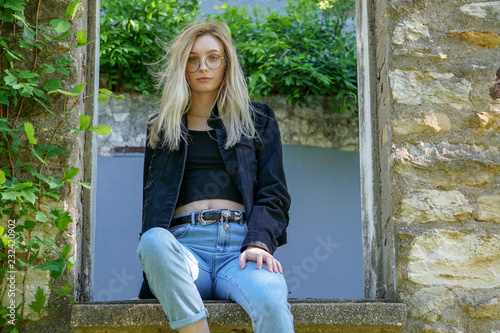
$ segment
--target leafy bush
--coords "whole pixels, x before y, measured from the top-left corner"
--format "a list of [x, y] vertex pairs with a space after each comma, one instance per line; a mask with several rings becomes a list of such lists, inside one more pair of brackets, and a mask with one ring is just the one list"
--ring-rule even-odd
[[[351, 33], [344, 32], [346, 18], [352, 8], [344, 2], [332, 2], [326, 10], [320, 10], [315, 1], [301, 0], [289, 1], [283, 13], [255, 8], [252, 15], [243, 7], [232, 7], [226, 4], [219, 8], [225, 11], [217, 15], [212, 15], [212, 19], [223, 21], [228, 24], [232, 32], [248, 82], [249, 89], [254, 98], [259, 99], [260, 95], [267, 96], [273, 94], [286, 95], [290, 103], [304, 102], [308, 95], [333, 95], [342, 98], [348, 96], [352, 101], [356, 101], [356, 51], [355, 36]], [[346, 102], [344, 109], [350, 106]]]
[[[224, 21], [230, 27], [247, 80], [250, 92], [253, 98], [258, 100], [263, 96], [278, 94], [285, 95], [290, 103], [300, 103], [305, 101], [308, 95], [335, 95], [341, 104], [340, 111], [348, 110], [356, 101], [357, 92], [356, 81], [356, 47], [354, 34], [345, 31], [346, 21], [354, 8], [354, 0], [324, 0], [320, 1], [300, 0], [288, 1], [288, 6], [281, 11], [264, 10], [257, 6], [251, 13], [243, 7], [231, 6], [227, 3], [220, 7], [215, 7], [219, 13], [197, 17], [206, 20]], [[178, 3], [170, 0], [162, 8], [153, 1], [133, 0], [130, 5], [108, 0], [102, 0], [105, 15], [102, 21], [101, 50], [101, 71], [111, 79], [108, 84], [118, 84], [119, 79], [128, 82], [128, 86], [144, 93], [153, 93], [153, 79], [146, 74], [147, 70], [144, 62], [153, 62], [162, 56], [162, 50], [154, 41], [157, 36], [163, 40], [169, 40], [175, 36], [181, 28], [194, 19], [199, 12], [197, 1], [186, 1]], [[170, 8], [168, 13], [164, 13], [165, 8]]]
[[101, 8], [102, 12], [100, 40], [101, 44], [100, 55], [100, 63], [101, 71], [108, 81], [107, 85], [114, 90], [119, 89], [123, 86], [148, 94], [154, 92], [154, 83], [152, 77], [148, 73], [148, 64], [159, 60], [163, 55], [160, 41], [167, 41], [178, 34], [185, 25], [194, 20], [200, 12], [197, 0], [133, 0], [127, 1], [101, 0]]

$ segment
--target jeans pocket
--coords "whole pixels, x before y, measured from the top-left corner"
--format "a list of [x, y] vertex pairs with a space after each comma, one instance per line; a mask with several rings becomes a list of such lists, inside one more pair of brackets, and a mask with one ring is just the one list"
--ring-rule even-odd
[[191, 226], [191, 224], [189, 223], [184, 223], [186, 224], [182, 224], [169, 229], [169, 230], [176, 239], [178, 239], [182, 238], [186, 236]]

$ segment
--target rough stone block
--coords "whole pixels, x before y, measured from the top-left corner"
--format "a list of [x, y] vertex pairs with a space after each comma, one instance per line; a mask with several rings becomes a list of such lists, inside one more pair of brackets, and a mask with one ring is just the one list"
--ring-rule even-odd
[[494, 296], [474, 297], [474, 295], [465, 297], [461, 300], [460, 305], [463, 308], [468, 312], [471, 317], [479, 319], [500, 319], [500, 298], [498, 294]]
[[469, 108], [471, 105], [469, 98], [469, 94], [471, 90], [471, 84], [467, 79], [457, 77], [452, 73], [442, 73], [418, 71], [406, 71], [397, 69], [390, 72], [389, 76], [394, 100], [399, 103], [409, 105], [418, 105], [427, 102], [441, 104], [448, 104], [457, 109]]
[[477, 208], [478, 216], [478, 221], [490, 221], [500, 223], [500, 195], [495, 196], [482, 196], [478, 198], [478, 210]]
[[479, 132], [500, 131], [500, 113], [496, 113], [481, 112], [477, 113], [476, 112], [477, 119], [476, 117], [477, 123], [477, 131]]
[[394, 44], [400, 45], [406, 42], [413, 42], [422, 39], [430, 40], [431, 38], [429, 31], [427, 26], [419, 22], [411, 21], [406, 21], [406, 20], [401, 23], [398, 23], [395, 27], [392, 40]]
[[500, 46], [500, 35], [494, 33], [488, 32], [469, 31], [463, 32], [453, 30], [449, 33], [456, 36], [470, 44], [482, 47], [489, 48], [496, 48]]
[[412, 294], [402, 295], [402, 299], [407, 306], [408, 312], [410, 316], [418, 318], [424, 318], [433, 322], [438, 320], [441, 313], [445, 308], [454, 304], [454, 298], [450, 290], [445, 287], [433, 287], [429, 288], [424, 288]]
[[486, 20], [496, 21], [496, 22], [500, 21], [500, 1], [492, 1], [494, 2], [472, 3], [460, 7], [460, 11], [466, 15]]
[[451, 129], [451, 124], [450, 120], [447, 115], [439, 113], [437, 114], [433, 113], [420, 118], [409, 118], [397, 120], [393, 121], [393, 124], [395, 133], [404, 135], [420, 133], [426, 130], [430, 130], [435, 132], [439, 132], [448, 131]]
[[422, 234], [416, 238], [410, 250], [408, 268], [408, 278], [414, 282], [425, 285], [459, 286], [469, 289], [492, 288], [500, 287], [500, 250], [500, 236], [495, 234], [481, 235], [467, 234], [450, 230], [435, 230], [429, 233]]
[[396, 220], [400, 222], [412, 223], [417, 222], [432, 222], [437, 221], [456, 222], [464, 219], [472, 213], [472, 209], [464, 195], [460, 192], [455, 190], [449, 191], [427, 190], [421, 190], [415, 193], [412, 193], [406, 198], [402, 200], [400, 213]]
[[489, 147], [480, 147], [475, 145], [459, 144], [452, 144], [445, 142], [440, 143], [436, 146], [422, 142], [417, 145], [410, 145], [406, 147], [395, 148], [392, 157], [395, 164], [395, 170], [400, 174], [416, 180], [436, 185], [452, 185], [461, 184], [475, 186], [485, 184], [497, 176], [500, 171], [500, 153], [497, 147], [493, 146]]

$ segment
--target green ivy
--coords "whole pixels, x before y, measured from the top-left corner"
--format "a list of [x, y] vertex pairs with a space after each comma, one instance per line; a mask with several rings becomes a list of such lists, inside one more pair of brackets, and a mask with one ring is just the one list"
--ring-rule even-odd
[[[108, 134], [112, 128], [102, 125], [90, 126], [91, 120], [89, 116], [80, 116], [78, 128], [69, 127], [66, 123], [68, 118], [80, 103], [86, 83], [80, 83], [69, 90], [63, 89], [63, 83], [70, 74], [74, 61], [68, 55], [74, 49], [85, 46], [92, 42], [87, 40], [86, 31], [73, 31], [71, 22], [82, 2], [78, 0], [68, 3], [65, 18], [56, 18], [39, 25], [40, 6], [31, 3], [29, 10], [31, 18], [24, 15], [28, 3], [24, 0], [0, 0], [0, 210], [0, 262], [0, 281], [3, 292], [0, 299], [0, 325], [7, 332], [19, 332], [19, 324], [25, 320], [24, 310], [26, 306], [38, 313], [45, 311], [58, 297], [65, 297], [71, 301], [75, 298], [71, 293], [73, 288], [70, 280], [60, 290], [53, 286], [59, 279], [71, 271], [74, 263], [72, 246], [68, 245], [61, 249], [55, 242], [73, 221], [68, 211], [48, 208], [41, 203], [61, 201], [61, 191], [68, 190], [68, 184], [77, 184], [89, 189], [91, 185], [76, 180], [79, 170], [75, 166], [63, 171], [60, 166], [61, 160], [67, 159], [69, 151], [64, 145], [64, 134], [76, 135], [87, 130], [100, 134]], [[49, 271], [51, 279], [49, 287], [56, 297], [45, 294], [43, 287], [38, 286], [32, 302], [27, 305], [26, 294], [22, 292], [22, 301], [14, 309], [9, 309], [11, 296], [6, 297], [8, 279], [12, 271], [16, 271], [16, 282], [22, 281], [22, 291], [26, 286], [26, 280], [22, 278], [28, 269]], [[37, 111], [37, 119], [54, 116], [52, 103], [59, 101], [54, 96], [63, 96], [62, 109], [58, 109], [57, 119], [47, 139], [43, 139], [35, 125], [27, 120], [32, 113]], [[107, 89], [101, 89], [98, 98], [100, 102], [107, 103], [111, 97], [120, 98]], [[36, 234], [41, 228], [51, 230], [48, 236], [40, 237]], [[16, 221], [15, 225], [9, 225], [9, 221]], [[40, 52], [45, 50], [43, 59]]]
[[356, 47], [354, 32], [346, 32], [346, 22], [354, 10], [354, 0], [298, 0], [288, 1], [288, 6], [281, 11], [264, 10], [257, 6], [250, 12], [243, 7], [232, 6], [227, 3], [217, 8], [218, 14], [201, 15], [196, 1], [167, 1], [160, 5], [153, 1], [134, 0], [126, 3], [102, 0], [103, 18], [101, 22], [101, 72], [113, 89], [120, 89], [125, 86], [147, 94], [154, 93], [154, 80], [148, 73], [148, 64], [158, 60], [164, 55], [159, 40], [166, 41], [172, 39], [188, 23], [195, 19], [223, 21], [230, 26], [252, 97], [257, 100], [273, 94], [285, 95], [290, 103], [303, 103], [309, 95], [333, 95], [339, 102], [339, 112], [350, 110], [357, 101]]

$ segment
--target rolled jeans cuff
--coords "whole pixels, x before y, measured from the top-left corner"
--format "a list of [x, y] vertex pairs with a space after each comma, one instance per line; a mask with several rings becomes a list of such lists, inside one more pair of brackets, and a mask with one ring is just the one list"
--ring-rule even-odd
[[190, 325], [198, 321], [208, 317], [208, 312], [206, 308], [203, 308], [200, 312], [193, 315], [187, 318], [179, 320], [169, 322], [169, 326], [173, 329], [176, 330], [183, 327]]

